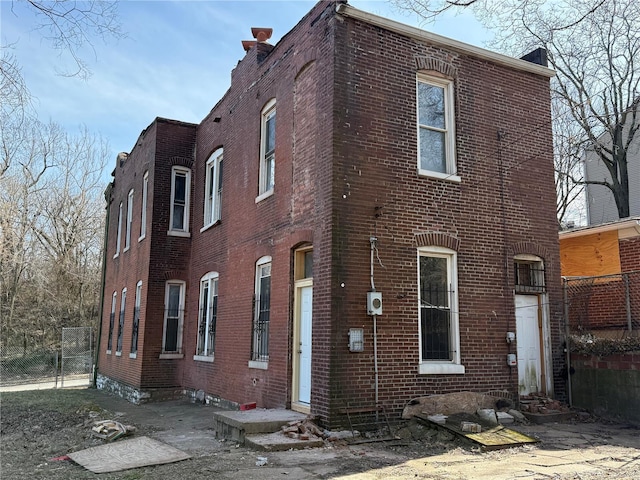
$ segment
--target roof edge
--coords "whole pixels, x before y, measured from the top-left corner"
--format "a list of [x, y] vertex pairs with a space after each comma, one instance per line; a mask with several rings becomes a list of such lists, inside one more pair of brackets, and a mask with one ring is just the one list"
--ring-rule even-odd
[[611, 231], [635, 228], [640, 236], [640, 216], [638, 217], [632, 217], [604, 224], [594, 226], [590, 226], [569, 230], [559, 232], [559, 238], [571, 238], [585, 235], [589, 235]]
[[337, 4], [336, 10], [338, 14], [368, 23], [414, 39], [423, 40], [456, 50], [475, 57], [519, 70], [550, 78], [556, 74], [553, 69], [502, 54], [494, 52], [424, 30], [364, 11], [355, 8], [346, 4]]

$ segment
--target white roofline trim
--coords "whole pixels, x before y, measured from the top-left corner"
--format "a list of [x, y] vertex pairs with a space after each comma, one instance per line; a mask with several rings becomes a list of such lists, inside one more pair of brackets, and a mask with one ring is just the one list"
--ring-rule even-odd
[[449, 38], [373, 14], [357, 9], [346, 4], [337, 4], [336, 9], [337, 13], [358, 20], [371, 24], [414, 39], [426, 41], [456, 50], [468, 55], [516, 69], [551, 78], [555, 75], [555, 71], [547, 67], [491, 51]]
[[570, 238], [601, 233], [615, 230], [619, 231], [622, 230], [635, 228], [639, 235], [640, 233], [640, 216], [625, 220], [591, 227], [581, 228], [559, 232], [560, 238]]

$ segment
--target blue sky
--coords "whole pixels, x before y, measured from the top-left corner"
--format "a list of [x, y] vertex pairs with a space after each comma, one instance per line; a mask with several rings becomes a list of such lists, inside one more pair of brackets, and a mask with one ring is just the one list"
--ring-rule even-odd
[[[314, 5], [316, 1], [227, 1], [209, 0], [187, 1], [135, 1], [121, 0], [119, 10], [125, 38], [111, 39], [105, 44], [100, 38], [94, 41], [95, 52], [86, 48], [83, 58], [93, 73], [88, 80], [60, 76], [56, 72], [72, 65], [67, 55], [60, 56], [33, 28], [36, 24], [32, 10], [27, 10], [23, 2], [13, 3], [0, 0], [0, 29], [3, 45], [16, 42], [14, 52], [22, 66], [23, 76], [36, 100], [35, 105], [40, 120], [60, 122], [69, 132], [76, 132], [84, 124], [91, 132], [101, 134], [111, 145], [112, 158], [107, 159], [107, 171], [111, 171], [117, 152], [131, 150], [138, 136], [157, 116], [196, 123], [202, 120], [229, 87], [231, 70], [244, 55], [240, 40], [252, 40], [250, 27], [272, 27], [274, 32], [270, 42], [274, 44], [292, 28]], [[491, 37], [470, 14], [446, 17], [422, 28], [474, 45], [483, 46]], [[417, 19], [394, 10], [389, 2], [380, 0], [350, 0], [350, 6], [419, 27]]]

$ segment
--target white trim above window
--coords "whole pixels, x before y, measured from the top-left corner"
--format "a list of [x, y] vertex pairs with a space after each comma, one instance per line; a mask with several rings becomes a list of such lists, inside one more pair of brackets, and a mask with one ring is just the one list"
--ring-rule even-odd
[[147, 170], [144, 174], [143, 178], [142, 199], [141, 212], [140, 235], [138, 241], [140, 241], [144, 239], [146, 235], [147, 208], [148, 198], [148, 187], [149, 173]]
[[221, 219], [222, 181], [223, 149], [221, 148], [213, 153], [207, 161], [205, 168], [205, 186], [204, 209], [204, 219], [202, 231], [203, 231], [215, 224]]
[[275, 182], [275, 171], [276, 123], [276, 99], [272, 99], [266, 104], [261, 113], [260, 161], [259, 172], [259, 183], [258, 196], [256, 199], [256, 203], [265, 198], [273, 194]]
[[191, 169], [179, 166], [173, 166], [171, 177], [171, 197], [170, 202], [169, 235], [190, 237], [189, 228], [190, 195], [191, 177]]
[[446, 247], [420, 247], [417, 253], [418, 273], [418, 322], [420, 359], [419, 368], [419, 374], [465, 374], [465, 367], [461, 364], [457, 284], [457, 253]]
[[418, 171], [419, 175], [457, 182], [462, 181], [457, 174], [455, 156], [455, 127], [454, 90], [454, 81], [418, 73], [416, 84], [417, 100], [416, 99], [418, 154]]

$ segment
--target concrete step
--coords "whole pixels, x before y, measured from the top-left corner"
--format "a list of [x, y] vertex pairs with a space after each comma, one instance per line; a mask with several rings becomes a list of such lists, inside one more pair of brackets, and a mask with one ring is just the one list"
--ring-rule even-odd
[[301, 421], [307, 418], [307, 415], [290, 410], [282, 409], [254, 409], [243, 411], [225, 411], [213, 412], [214, 422], [213, 428], [216, 432], [216, 437], [231, 440], [241, 444], [245, 444], [245, 439], [247, 435], [260, 434], [267, 434], [279, 432], [282, 426], [289, 424], [289, 422]]
[[313, 436], [307, 440], [296, 439], [288, 437], [281, 432], [257, 434], [249, 434], [245, 435], [244, 445], [255, 450], [268, 451], [280, 451], [304, 449], [305, 448], [320, 447], [324, 445], [323, 439]]

